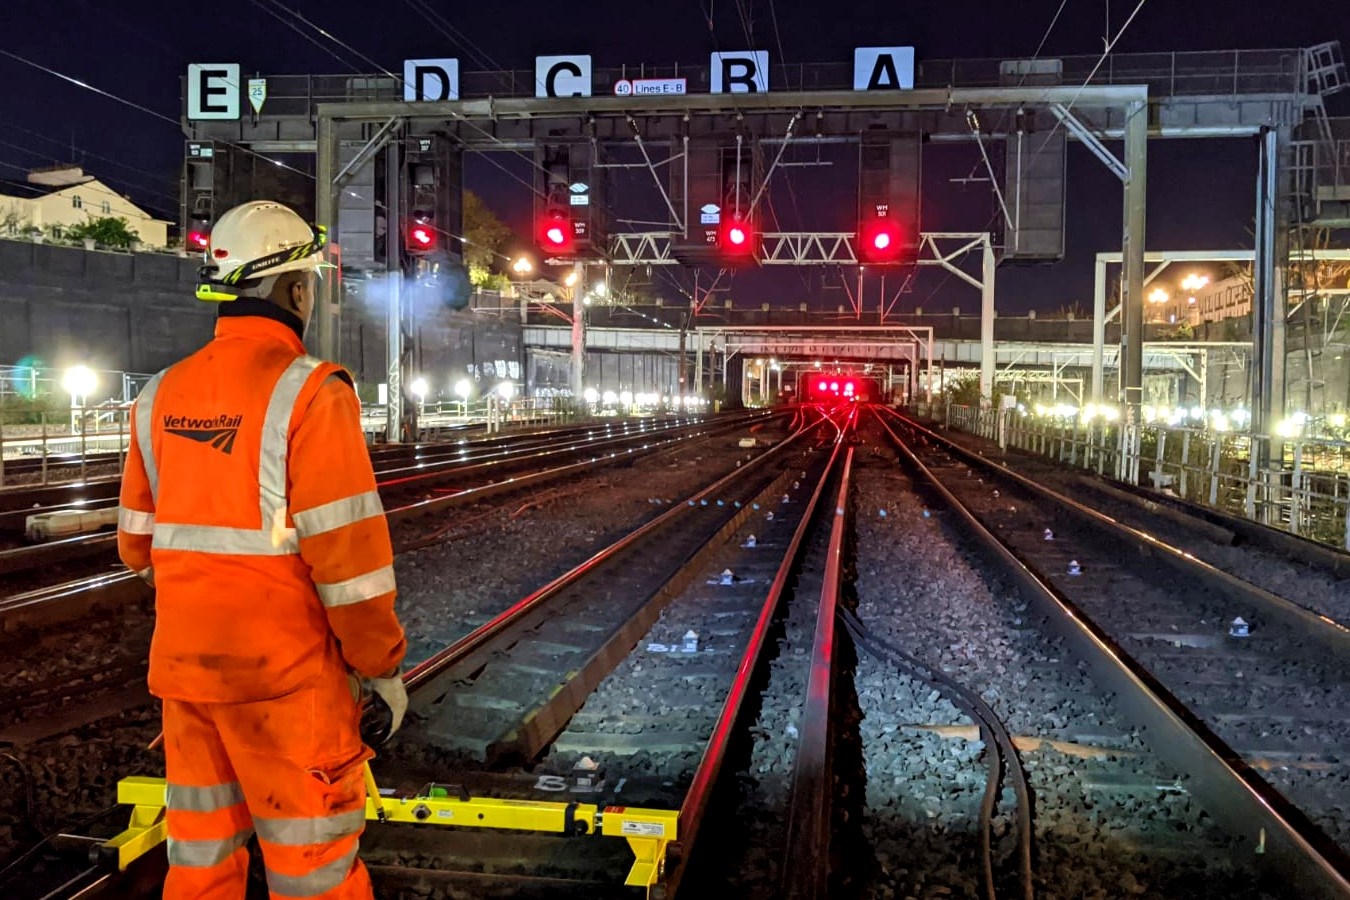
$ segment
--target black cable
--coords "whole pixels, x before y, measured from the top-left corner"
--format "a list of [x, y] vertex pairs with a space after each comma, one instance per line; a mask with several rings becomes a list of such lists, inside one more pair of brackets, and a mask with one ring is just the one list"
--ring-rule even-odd
[[19, 856], [0, 870], [0, 883], [5, 882], [10, 875], [11, 871], [28, 860], [53, 840], [63, 834], [83, 831], [96, 822], [116, 811], [120, 808], [120, 804], [113, 804], [88, 817], [48, 833]]
[[[987, 744], [992, 737], [998, 759], [991, 769], [991, 779], [995, 792], [1000, 767], [1006, 764], [1018, 801], [1019, 847], [1020, 853], [1019, 866], [1025, 900], [1032, 900], [1034, 893], [1031, 863], [1033, 839], [1030, 792], [1025, 773], [1010, 734], [994, 710], [976, 693], [940, 671], [890, 644], [870, 631], [854, 611], [841, 608], [839, 614], [844, 625], [858, 646], [871, 655], [898, 668], [907, 668], [931, 683], [945, 688], [962, 701], [958, 705], [973, 719], [980, 723], [981, 732]], [[983, 850], [986, 856], [986, 889], [993, 900], [992, 861], [987, 816], [992, 817], [992, 800], [988, 783], [981, 811], [982, 825], [986, 838]]]

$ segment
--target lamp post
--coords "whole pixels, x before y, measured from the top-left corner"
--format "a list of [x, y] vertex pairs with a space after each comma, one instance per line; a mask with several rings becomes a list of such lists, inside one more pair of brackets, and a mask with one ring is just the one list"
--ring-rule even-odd
[[420, 418], [423, 412], [424, 401], [428, 391], [428, 383], [424, 377], [419, 376], [410, 384], [410, 390], [417, 399], [418, 403], [418, 413]]
[[467, 379], [461, 379], [454, 385], [454, 392], [459, 398], [461, 406], [461, 416], [467, 420], [467, 400], [473, 387]]
[[88, 397], [98, 386], [98, 375], [86, 365], [77, 365], [67, 369], [62, 378], [62, 387], [71, 397], [71, 409], [70, 428], [72, 433], [82, 429], [82, 421], [78, 416], [78, 412], [88, 401]]
[[527, 320], [529, 302], [528, 293], [523, 284], [526, 277], [533, 273], [534, 265], [528, 257], [520, 256], [513, 261], [511, 269], [517, 280], [516, 291], [520, 301], [519, 315], [522, 326]]

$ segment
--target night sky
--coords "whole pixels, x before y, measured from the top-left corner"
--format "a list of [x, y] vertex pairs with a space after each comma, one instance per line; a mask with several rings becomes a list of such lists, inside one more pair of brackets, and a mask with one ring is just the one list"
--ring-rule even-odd
[[[713, 0], [711, 34], [708, 3], [596, 0], [571, 6], [557, 2], [446, 3], [439, 0], [391, 0], [387, 2], [240, 0], [228, 3], [66, 0], [31, 3], [0, 0], [0, 48], [79, 79], [176, 121], [180, 106], [180, 79], [190, 62], [236, 61], [263, 74], [369, 72], [361, 53], [397, 72], [404, 57], [458, 57], [463, 71], [532, 68], [535, 54], [590, 52], [597, 67], [646, 63], [706, 64], [710, 50], [768, 49], [774, 62], [850, 62], [854, 46], [913, 44], [920, 59], [1031, 56], [1061, 4], [1058, 0], [992, 3], [917, 0], [904, 4]], [[0, 56], [0, 179], [23, 179], [23, 169], [72, 159], [155, 213], [175, 221], [183, 137], [176, 125]], [[1149, 249], [1198, 249], [1250, 245], [1256, 152], [1251, 141], [1150, 141], [1148, 241]], [[1297, 47], [1350, 38], [1350, 21], [1337, 4], [1304, 1], [1279, 3], [1147, 0], [1116, 46], [1116, 53]], [[1068, 260], [1054, 266], [1000, 269], [998, 299], [1001, 313], [1090, 306], [1092, 253], [1119, 248], [1120, 196], [1118, 182], [1081, 147], [1071, 143], [1069, 159]], [[924, 228], [982, 230], [992, 208], [987, 185], [957, 186], [948, 179], [970, 174], [975, 152], [945, 148], [925, 155]], [[1101, 54], [1107, 25], [1114, 35], [1135, 8], [1137, 0], [1067, 0], [1041, 56]], [[529, 191], [497, 167], [475, 157], [466, 179], [509, 224], [528, 234]], [[743, 280], [733, 292], [738, 301], [846, 303], [842, 292], [820, 293], [819, 279], [784, 272], [775, 279]], [[789, 230], [838, 215], [806, 169], [791, 175], [800, 206], [788, 213], [782, 187], [775, 187], [775, 205]], [[974, 291], [926, 272], [899, 308], [978, 307]], [[351, 48], [329, 42], [300, 21], [283, 22], [292, 8]], [[492, 154], [503, 167], [528, 180], [529, 164], [507, 154]], [[459, 34], [435, 28], [419, 7], [430, 7]], [[1346, 112], [1345, 93], [1334, 98], [1333, 114]]]

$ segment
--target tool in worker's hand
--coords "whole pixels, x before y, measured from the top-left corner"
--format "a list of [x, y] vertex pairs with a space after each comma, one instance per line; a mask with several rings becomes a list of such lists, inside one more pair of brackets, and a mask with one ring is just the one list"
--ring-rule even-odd
[[375, 806], [376, 814], [379, 821], [384, 822], [388, 819], [380, 793], [368, 760], [363, 763], [363, 777], [368, 797]]
[[396, 671], [391, 676], [382, 678], [360, 679], [359, 702], [361, 710], [360, 730], [362, 739], [368, 746], [379, 747], [386, 743], [400, 727], [406, 713], [408, 700], [401, 673]]

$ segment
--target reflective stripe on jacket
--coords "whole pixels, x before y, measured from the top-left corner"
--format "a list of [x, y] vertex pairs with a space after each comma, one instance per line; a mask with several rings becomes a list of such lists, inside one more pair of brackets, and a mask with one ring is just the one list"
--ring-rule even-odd
[[155, 695], [199, 702], [240, 702], [282, 695], [321, 673], [325, 658], [339, 652], [350, 667], [374, 678], [400, 663], [406, 643], [393, 609], [395, 590], [390, 539], [359, 419], [359, 403], [343, 369], [307, 356], [298, 337], [282, 323], [258, 316], [218, 319], [215, 341], [151, 379], [133, 407], [132, 444], [123, 478], [118, 544], [124, 562], [156, 586], [156, 626], [151, 648], [149, 684]]

